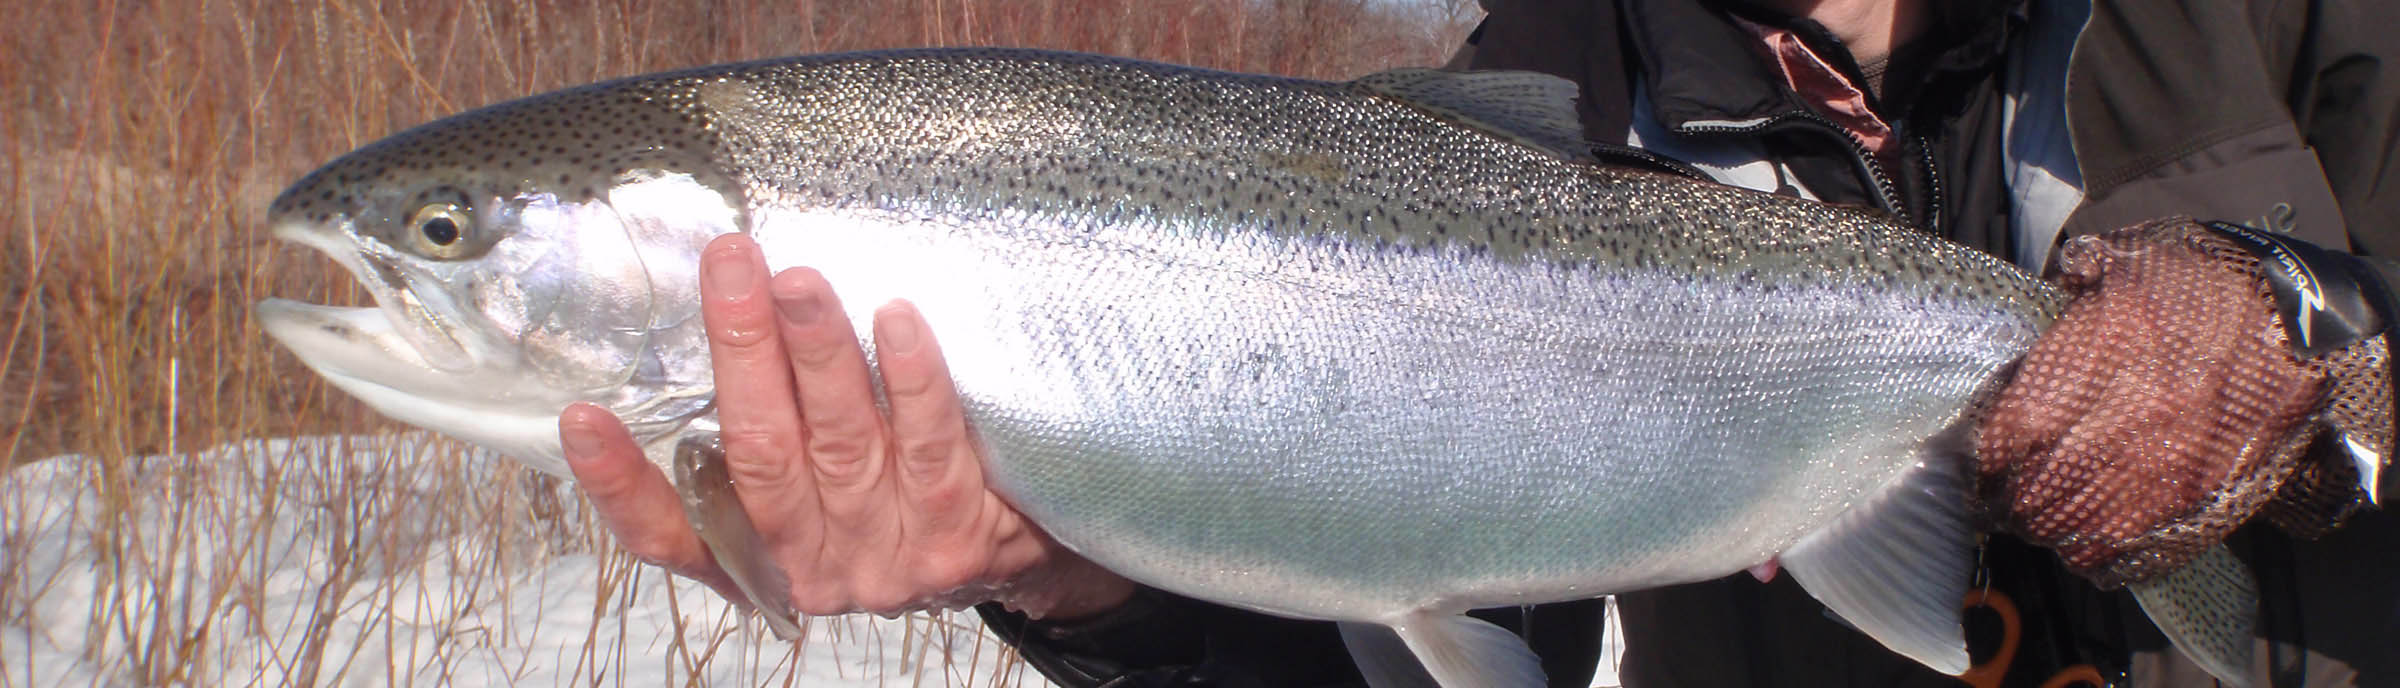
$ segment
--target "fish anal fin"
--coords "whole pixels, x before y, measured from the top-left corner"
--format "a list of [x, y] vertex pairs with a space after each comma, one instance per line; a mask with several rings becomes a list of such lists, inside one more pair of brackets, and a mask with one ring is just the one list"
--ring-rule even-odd
[[1969, 669], [1970, 658], [1965, 645], [1962, 608], [1973, 565], [1973, 531], [1967, 515], [1967, 478], [1954, 430], [1928, 443], [1921, 461], [1882, 492], [1840, 514], [1832, 524], [1808, 535], [1777, 559], [1801, 586], [1845, 621], [1895, 652], [1943, 673], [1957, 675]]
[[1392, 628], [1377, 624], [1358, 622], [1343, 622], [1338, 625], [1345, 645], [1367, 684], [1373, 688], [1440, 688], [1440, 684], [1436, 682]]
[[1345, 642], [1369, 684], [1377, 688], [1536, 688], [1547, 683], [1539, 659], [1520, 637], [1502, 628], [1470, 616], [1416, 613], [1387, 626], [1351, 622], [1341, 625]]

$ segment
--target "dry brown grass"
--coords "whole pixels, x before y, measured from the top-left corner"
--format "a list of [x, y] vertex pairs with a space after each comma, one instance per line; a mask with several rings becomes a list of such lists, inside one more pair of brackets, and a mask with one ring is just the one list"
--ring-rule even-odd
[[[1230, 69], [1341, 78], [1395, 65], [1438, 65], [1470, 24], [1471, 3], [1460, 0], [728, 0], [682, 3], [629, 0], [331, 0], [326, 2], [9, 0], [1, 5], [0, 102], [0, 338], [0, 468], [66, 452], [91, 456], [91, 550], [103, 569], [88, 632], [143, 684], [191, 683], [214, 634], [271, 632], [212, 625], [257, 598], [257, 552], [301, 542], [332, 564], [317, 585], [324, 606], [382, 599], [378, 590], [353, 590], [355, 563], [431, 555], [409, 549], [425, 532], [468, 532], [496, 547], [541, 543], [544, 552], [606, 551], [577, 504], [564, 507], [511, 481], [450, 480], [395, 500], [374, 461], [326, 473], [267, 465], [231, 481], [191, 452], [248, 438], [390, 429], [273, 348], [248, 320], [248, 305], [269, 294], [328, 303], [360, 298], [328, 260], [269, 243], [259, 220], [270, 195], [314, 164], [405, 126], [485, 103], [597, 79], [684, 66], [795, 53], [927, 45], [1010, 45], [1094, 51]], [[327, 648], [361, 646], [369, 638], [326, 638], [333, 625], [314, 625], [264, 657], [295, 684], [358, 678], [365, 670]], [[0, 522], [0, 633], [23, 621], [46, 587], [20, 571], [27, 523]], [[299, 536], [276, 529], [277, 509], [323, 509], [330, 531]], [[459, 568], [495, 576], [531, 557], [496, 551]], [[0, 686], [32, 675], [0, 655]], [[366, 525], [395, 519], [424, 520], [404, 535]], [[0, 494], [1, 516], [39, 495]], [[706, 638], [676, 649], [705, 664]], [[168, 530], [133, 527], [163, 514]], [[623, 658], [585, 657], [596, 669]]]

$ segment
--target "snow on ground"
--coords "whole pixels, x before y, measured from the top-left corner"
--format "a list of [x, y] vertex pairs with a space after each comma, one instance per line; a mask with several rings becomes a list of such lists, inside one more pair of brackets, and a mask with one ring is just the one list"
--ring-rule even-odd
[[[633, 562], [613, 548], [570, 487], [535, 478], [501, 459], [415, 434], [250, 441], [177, 456], [149, 457], [121, 467], [78, 455], [44, 460], [0, 475], [0, 686], [251, 685], [338, 685], [563, 686], [567, 685], [1048, 686], [980, 627], [973, 613], [922, 614], [889, 620], [860, 615], [812, 620], [798, 645], [780, 641], [706, 589]], [[1614, 685], [1614, 673], [1604, 661], [1598, 685]]]
[[413, 437], [251, 441], [182, 457], [152, 457], [126, 471], [107, 471], [99, 461], [74, 455], [33, 463], [0, 479], [0, 686], [251, 685], [344, 685], [562, 686], [571, 685], [1047, 686], [981, 629], [972, 613], [881, 619], [864, 615], [814, 620], [796, 651], [704, 589], [632, 562], [592, 535], [572, 489], [530, 481], [506, 462]]

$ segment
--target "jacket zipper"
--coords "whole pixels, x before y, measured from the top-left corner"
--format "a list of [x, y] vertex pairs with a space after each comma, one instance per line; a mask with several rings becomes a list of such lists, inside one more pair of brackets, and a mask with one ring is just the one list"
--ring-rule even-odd
[[1711, 177], [1689, 164], [1628, 145], [1602, 142], [1587, 142], [1595, 157], [1606, 163], [1633, 166], [1702, 181], [1713, 181]]
[[1910, 138], [1919, 152], [1919, 161], [1927, 183], [1926, 195], [1928, 207], [1925, 229], [1939, 234], [1944, 232], [1941, 227], [1943, 209], [1942, 198], [1942, 182], [1929, 146], [1925, 140], [1912, 134]]
[[[1881, 208], [1897, 217], [1908, 219], [1910, 214], [1900, 201], [1896, 183], [1874, 162], [1872, 154], [1858, 137], [1831, 120], [1815, 113], [1802, 111], [1778, 114], [1755, 122], [1743, 124], [1712, 124], [1706, 123], [1688, 124], [1677, 127], [1678, 131], [1688, 133], [1756, 133], [1797, 119], [1814, 123], [1850, 144], [1853, 160], [1872, 182]], [[1929, 156], [1925, 161], [1930, 176], [1931, 167]], [[1920, 152], [1925, 155], [1923, 143], [1918, 140]]]

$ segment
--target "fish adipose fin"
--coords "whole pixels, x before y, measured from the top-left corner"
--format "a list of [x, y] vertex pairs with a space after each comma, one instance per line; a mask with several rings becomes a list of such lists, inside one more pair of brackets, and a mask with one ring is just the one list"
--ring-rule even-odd
[[1572, 160], [1585, 161], [1594, 160], [1574, 104], [1579, 90], [1572, 81], [1546, 74], [1518, 71], [1460, 72], [1413, 68], [1385, 71], [1357, 79], [1351, 85], [1451, 121]]
[[1945, 674], [1958, 675], [1971, 666], [1963, 632], [1962, 607], [1973, 565], [1973, 532], [1965, 512], [1968, 501], [1966, 467], [1957, 457], [1964, 456], [1963, 432], [1954, 429], [1932, 439], [1920, 453], [1921, 461], [1884, 491], [1855, 506], [1778, 556], [1780, 563], [1803, 588], [1846, 621], [1890, 649]]
[[1534, 688], [1547, 683], [1539, 659], [1520, 637], [1498, 626], [1469, 616], [1417, 613], [1389, 627], [1353, 622], [1340, 624], [1345, 643], [1369, 685], [1378, 688]]
[[2142, 609], [2176, 647], [2224, 685], [2239, 688], [2254, 685], [2251, 672], [2254, 643], [2253, 632], [2258, 604], [2258, 593], [2254, 579], [2246, 566], [2221, 544], [2204, 551], [2188, 565], [2154, 579], [2127, 585]]
[[761, 540], [734, 488], [716, 432], [696, 431], [687, 432], [677, 443], [673, 463], [677, 488], [683, 493], [686, 516], [718, 564], [749, 599], [751, 606], [779, 638], [788, 641], [798, 640], [802, 632], [794, 603], [790, 600], [788, 579], [764, 556]]

